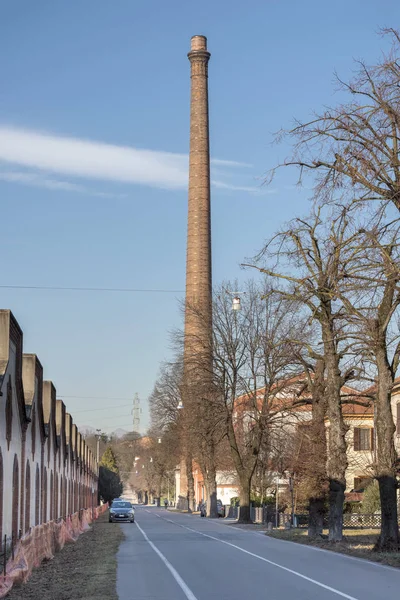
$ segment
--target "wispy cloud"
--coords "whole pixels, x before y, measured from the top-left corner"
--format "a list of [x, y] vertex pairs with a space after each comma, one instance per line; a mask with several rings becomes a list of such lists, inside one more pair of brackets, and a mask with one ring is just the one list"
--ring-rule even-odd
[[53, 190], [72, 192], [88, 195], [107, 198], [111, 197], [115, 197], [115, 194], [93, 190], [81, 185], [65, 181], [55, 179], [47, 177], [39, 173], [12, 171], [0, 171], [0, 180], [3, 181]]
[[278, 191], [274, 189], [268, 189], [260, 185], [252, 187], [248, 186], [237, 185], [220, 181], [213, 180], [212, 185], [217, 188], [222, 189], [236, 191], [240, 191], [249, 193], [262, 195], [267, 194], [274, 194]]
[[236, 161], [217, 159], [211, 158], [211, 163], [217, 166], [235, 167], [242, 168], [251, 168], [254, 166], [253, 165], [246, 163]]
[[[3, 169], [0, 173], [0, 179], [21, 184], [45, 187], [49, 189], [103, 195], [101, 192], [92, 192], [83, 185], [56, 179], [60, 176], [91, 180], [116, 182], [130, 184], [138, 184], [161, 188], [180, 189], [187, 187], [188, 175], [188, 156], [183, 154], [134, 148], [129, 146], [121, 146], [83, 139], [59, 136], [53, 134], [0, 125], [0, 163], [19, 166], [28, 170], [23, 172]], [[221, 167], [232, 169], [248, 168], [252, 165], [229, 160], [213, 159], [212, 163], [216, 168]], [[215, 180], [213, 186], [232, 190], [253, 191], [258, 188], [250, 188], [232, 185], [228, 182]]]

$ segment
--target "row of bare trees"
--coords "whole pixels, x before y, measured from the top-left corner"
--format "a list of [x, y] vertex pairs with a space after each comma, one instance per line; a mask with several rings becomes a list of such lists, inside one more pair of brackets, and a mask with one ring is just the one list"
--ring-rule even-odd
[[[198, 351], [204, 340], [195, 340], [196, 355], [191, 358], [198, 383], [195, 391], [187, 394], [180, 360], [164, 369], [152, 398], [153, 419], [159, 428], [175, 426], [175, 432], [190, 436], [190, 455], [201, 466], [209, 499], [215, 492], [215, 475], [221, 464], [221, 457], [229, 456], [231, 468], [236, 472], [240, 491], [241, 519], [250, 519], [250, 493], [254, 475], [261, 464], [271, 472], [282, 470], [282, 424], [286, 412], [306, 403], [312, 408], [307, 437], [308, 462], [300, 468], [309, 494], [310, 534], [321, 532], [325, 501], [329, 502], [329, 538], [335, 542], [342, 538], [347, 461], [347, 426], [342, 410], [346, 402], [374, 405], [377, 452], [371, 468], [379, 484], [383, 524], [377, 550], [399, 549], [397, 502], [397, 458], [394, 441], [395, 426], [392, 411], [392, 391], [400, 357], [399, 327], [400, 281], [399, 233], [400, 187], [399, 127], [400, 123], [400, 36], [394, 29], [382, 32], [392, 39], [392, 50], [373, 68], [358, 62], [359, 73], [351, 83], [338, 82], [351, 99], [279, 134], [293, 142], [293, 155], [280, 167], [297, 166], [301, 177], [314, 186], [313, 208], [309, 216], [294, 219], [265, 243], [259, 255], [244, 265], [264, 274], [259, 283], [248, 282], [240, 311], [232, 311], [229, 290], [238, 287], [227, 282], [213, 293], [213, 337], [208, 348]], [[346, 398], [344, 388], [349, 383], [361, 390], [372, 383], [370, 392]], [[176, 410], [181, 398], [186, 399], [183, 411]], [[213, 356], [212, 365], [201, 357]], [[290, 399], [291, 407], [285, 405], [285, 397]]]
[[300, 172], [300, 184], [304, 177], [313, 184], [316, 209], [309, 219], [293, 221], [288, 229], [266, 244], [259, 258], [265, 263], [260, 269], [274, 280], [285, 281], [284, 296], [302, 300], [311, 317], [319, 325], [325, 368], [327, 414], [329, 421], [327, 468], [330, 492], [330, 537], [334, 540], [340, 539], [342, 526], [341, 519], [345, 481], [346, 457], [345, 428], [341, 411], [340, 388], [349, 376], [348, 357], [353, 357], [350, 368], [372, 375], [375, 383], [374, 397], [377, 446], [375, 476], [379, 482], [382, 516], [382, 531], [377, 547], [381, 549], [399, 549], [399, 539], [396, 497], [396, 459], [391, 394], [399, 360], [400, 348], [398, 341], [397, 310], [400, 302], [398, 236], [398, 212], [400, 208], [400, 166], [399, 143], [400, 111], [400, 39], [398, 31], [386, 28], [381, 34], [391, 40], [391, 50], [372, 68], [358, 60], [358, 73], [349, 84], [338, 79], [339, 86], [350, 100], [316, 114], [311, 121], [298, 121], [294, 128], [279, 133], [293, 144], [293, 153], [282, 166], [296, 166]]

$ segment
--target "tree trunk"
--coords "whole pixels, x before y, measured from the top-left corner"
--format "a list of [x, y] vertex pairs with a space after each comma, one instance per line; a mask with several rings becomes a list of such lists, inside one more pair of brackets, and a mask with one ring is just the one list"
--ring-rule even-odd
[[378, 381], [375, 408], [375, 421], [377, 442], [376, 459], [377, 466], [376, 474], [379, 484], [381, 507], [381, 532], [375, 547], [376, 551], [398, 551], [400, 547], [398, 520], [396, 471], [395, 467], [396, 455], [394, 443], [395, 428], [391, 406], [391, 393], [393, 385], [393, 377], [387, 360], [385, 347], [378, 349], [376, 354], [378, 371]]
[[325, 512], [325, 500], [326, 500], [325, 496], [321, 498], [309, 498], [309, 518], [308, 533], [308, 537], [315, 538], [323, 533], [323, 524]]
[[215, 469], [210, 468], [207, 473], [206, 487], [207, 493], [207, 516], [211, 518], [218, 518], [217, 499], [216, 473]]
[[375, 551], [390, 552], [397, 552], [400, 550], [399, 537], [399, 529], [397, 517], [397, 486], [396, 479], [392, 476], [378, 476], [381, 505], [381, 532], [374, 548]]
[[251, 487], [250, 482], [251, 481], [244, 477], [240, 479], [240, 495], [239, 493], [240, 500], [240, 505], [239, 516], [238, 523], [252, 523], [250, 507], [250, 499]]
[[239, 523], [251, 523], [250, 506], [251, 480], [256, 466], [257, 459], [253, 460], [253, 465], [249, 466], [243, 463], [233, 423], [232, 415], [231, 414], [227, 421], [227, 432], [232, 458], [239, 480], [239, 496], [240, 498]]
[[187, 507], [189, 514], [195, 509], [195, 498], [194, 481], [193, 470], [192, 457], [191, 453], [187, 455], [186, 463], [187, 479]]
[[329, 540], [334, 542], [341, 541], [343, 537], [343, 507], [344, 503], [345, 483], [342, 481], [330, 479], [329, 484]]
[[341, 403], [341, 376], [339, 366], [339, 359], [336, 348], [335, 339], [335, 333], [331, 322], [323, 325], [322, 332], [326, 365], [326, 386], [327, 414], [329, 421], [327, 472], [329, 480], [329, 541], [341, 541], [343, 536], [343, 516], [344, 494], [346, 486], [346, 470], [348, 465], [347, 454], [347, 446], [345, 437], [346, 429], [343, 417]]
[[311, 385], [312, 403], [311, 448], [310, 456], [307, 465], [307, 477], [310, 487], [308, 537], [314, 538], [322, 534], [325, 512], [325, 506], [327, 499], [327, 445], [325, 419], [326, 413], [325, 376], [325, 361], [320, 359], [316, 363], [314, 374], [314, 379]]

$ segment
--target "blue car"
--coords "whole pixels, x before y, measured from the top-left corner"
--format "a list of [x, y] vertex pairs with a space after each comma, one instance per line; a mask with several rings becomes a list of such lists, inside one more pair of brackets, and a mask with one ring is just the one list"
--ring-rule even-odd
[[134, 513], [135, 513], [134, 508], [131, 503], [120, 499], [115, 499], [112, 503], [109, 509], [109, 522], [128, 522], [133, 523], [135, 522]]

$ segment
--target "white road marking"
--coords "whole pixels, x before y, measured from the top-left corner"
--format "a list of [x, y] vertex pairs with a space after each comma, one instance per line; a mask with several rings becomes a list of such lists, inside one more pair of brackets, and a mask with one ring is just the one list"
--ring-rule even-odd
[[197, 600], [196, 596], [193, 593], [184, 581], [176, 570], [167, 559], [148, 537], [144, 531], [136, 521], [136, 526], [142, 534], [145, 539], [160, 558], [171, 573], [175, 580], [178, 584], [182, 590], [188, 600]]
[[296, 576], [312, 583], [335, 594], [348, 600], [360, 600], [352, 596], [351, 596], [311, 578], [291, 569], [267, 559], [261, 556], [246, 550], [236, 545], [226, 541], [183, 525], [169, 519], [163, 519], [187, 530], [232, 547], [244, 553], [254, 557], [262, 561], [279, 568]]

